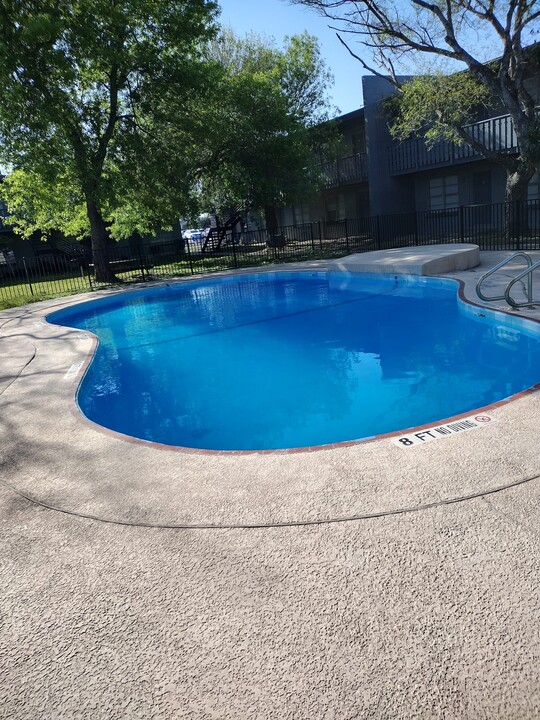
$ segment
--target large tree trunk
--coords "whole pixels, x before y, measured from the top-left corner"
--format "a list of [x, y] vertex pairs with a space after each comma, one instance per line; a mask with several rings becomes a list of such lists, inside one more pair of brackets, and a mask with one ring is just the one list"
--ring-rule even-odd
[[527, 206], [529, 182], [534, 174], [535, 170], [534, 166], [520, 164], [517, 168], [512, 170], [507, 169], [507, 178], [505, 198], [506, 202], [505, 213], [505, 240], [515, 242], [518, 249], [521, 247], [521, 242], [528, 230], [528, 210]]
[[529, 183], [534, 174], [535, 170], [534, 166], [520, 166], [517, 170], [507, 170], [506, 197], [506, 202], [526, 202], [528, 198], [528, 189]]
[[116, 283], [120, 282], [111, 269], [107, 255], [107, 246], [108, 234], [104, 220], [95, 200], [91, 199], [87, 199], [86, 205], [91, 231], [91, 243], [95, 272], [95, 278], [96, 282], [107, 283]]

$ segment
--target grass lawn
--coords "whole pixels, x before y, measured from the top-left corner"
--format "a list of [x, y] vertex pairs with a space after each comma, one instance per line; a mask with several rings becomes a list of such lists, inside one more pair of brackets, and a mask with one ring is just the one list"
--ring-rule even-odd
[[[0, 285], [0, 310], [16, 307], [48, 299], [81, 293], [88, 292], [94, 289], [109, 287], [107, 284], [97, 283], [92, 279], [91, 285], [88, 277], [74, 274], [31, 278], [31, 286], [20, 278], [9, 279]], [[149, 279], [153, 279], [191, 275], [191, 266], [194, 273], [212, 272], [227, 269], [234, 267], [234, 258], [206, 256], [202, 258], [193, 258], [191, 265], [188, 260], [180, 262], [156, 262], [151, 269]], [[143, 278], [140, 270], [134, 269], [129, 271], [116, 273], [118, 278], [122, 283], [142, 282]]]

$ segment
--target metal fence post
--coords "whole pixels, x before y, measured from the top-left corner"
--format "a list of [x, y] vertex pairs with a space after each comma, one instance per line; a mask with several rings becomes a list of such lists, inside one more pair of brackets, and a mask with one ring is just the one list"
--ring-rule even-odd
[[459, 226], [460, 242], [463, 243], [465, 242], [464, 219], [464, 209], [463, 205], [459, 205]]
[[86, 266], [87, 274], [89, 285], [91, 290], [93, 290], [92, 279], [90, 264], [90, 262], [86, 262]]
[[346, 218], [345, 221], [345, 228], [346, 244], [347, 252], [349, 252], [349, 241], [348, 226], [348, 222]]
[[381, 232], [380, 219], [380, 215], [377, 215], [375, 219], [376, 221], [376, 236], [377, 244], [379, 251], [381, 248]]
[[189, 264], [190, 270], [191, 275], [195, 274], [194, 273], [192, 257], [191, 253], [190, 242], [188, 238], [185, 238], [184, 240], [187, 250]]
[[538, 210], [540, 206], [537, 199], [531, 203], [531, 207], [534, 208], [534, 211], [532, 227], [535, 229], [534, 240], [534, 248], [536, 249], [538, 248], [539, 230], [540, 230], [538, 222], [539, 216]]
[[233, 251], [234, 267], [236, 268], [238, 267], [237, 258], [235, 236], [234, 232], [231, 233], [232, 247]]
[[145, 280], [145, 264], [143, 258], [143, 253], [140, 245], [139, 244], [138, 251], [139, 262], [140, 266], [142, 279], [143, 283]]
[[514, 221], [517, 228], [517, 232], [516, 245], [517, 250], [521, 250], [522, 244], [523, 225], [522, 204], [520, 201], [515, 201], [515, 219]]
[[29, 286], [31, 295], [34, 295], [33, 289], [28, 270], [25, 257], [22, 258], [22, 259], [27, 281], [27, 283]]
[[310, 235], [311, 239], [312, 251], [313, 255], [315, 255], [315, 247], [314, 238], [313, 227], [313, 223], [311, 223], [310, 226]]

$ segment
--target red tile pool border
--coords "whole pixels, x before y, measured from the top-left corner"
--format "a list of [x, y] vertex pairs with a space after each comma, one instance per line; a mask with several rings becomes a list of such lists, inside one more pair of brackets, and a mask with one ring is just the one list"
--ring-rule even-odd
[[[437, 420], [424, 424], [362, 439], [345, 441], [321, 445], [281, 449], [241, 450], [215, 450], [171, 445], [142, 439], [127, 435], [105, 427], [91, 420], [84, 415], [77, 404], [77, 392], [97, 349], [98, 343], [97, 336], [89, 331], [84, 331], [92, 339], [92, 345], [80, 369], [72, 383], [73, 397], [74, 402], [70, 407], [71, 413], [78, 421], [103, 434], [133, 444], [142, 445], [161, 450], [183, 453], [229, 457], [243, 455], [283, 455], [323, 451], [360, 445], [418, 432], [434, 426], [456, 421], [469, 416], [478, 412], [489, 412], [540, 390], [540, 382], [507, 398], [485, 406], [468, 410], [462, 413]], [[464, 291], [465, 282], [457, 278], [445, 278], [438, 276], [430, 276], [434, 279], [449, 280], [458, 284], [457, 294], [460, 300], [468, 305], [515, 318], [516, 316], [509, 311], [478, 304], [466, 298]], [[528, 322], [540, 325], [540, 320], [533, 318], [523, 318]]]

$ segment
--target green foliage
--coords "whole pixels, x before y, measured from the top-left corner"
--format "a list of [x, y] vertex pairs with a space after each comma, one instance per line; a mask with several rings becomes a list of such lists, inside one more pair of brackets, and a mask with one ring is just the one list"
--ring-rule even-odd
[[208, 46], [208, 54], [222, 69], [221, 81], [215, 85], [206, 119], [206, 128], [209, 136], [202, 163], [206, 169], [201, 178], [202, 203], [219, 209], [241, 204], [260, 209], [270, 205], [292, 203], [308, 197], [318, 189], [319, 173], [316, 156], [329, 153], [337, 134], [331, 124], [321, 125], [328, 118], [326, 92], [331, 78], [321, 58], [317, 41], [307, 34], [286, 38], [283, 48], [279, 48], [271, 41], [252, 34], [244, 38], [236, 38], [230, 30], [226, 31]]
[[403, 84], [400, 93], [387, 100], [386, 107], [390, 123], [390, 130], [393, 137], [400, 140], [419, 134], [425, 136], [428, 147], [440, 140], [447, 140], [459, 144], [464, 143], [456, 129], [475, 121], [483, 107], [488, 107], [492, 98], [488, 90], [468, 73], [448, 75], [438, 73], [434, 74], [418, 76]]
[[125, 0], [121, 3], [108, 0], [0, 0], [2, 27], [0, 35], [0, 74], [2, 78], [2, 101], [0, 105], [0, 162], [13, 172], [2, 191], [17, 227], [27, 234], [37, 227], [46, 231], [56, 227], [76, 236], [90, 232], [90, 205], [109, 227], [113, 236], [119, 238], [172, 222], [194, 204], [190, 192], [195, 140], [190, 133], [189, 105], [184, 99], [197, 94], [200, 99], [213, 78], [214, 67], [203, 61], [200, 48], [216, 32], [213, 23], [217, 8], [213, 0]]
[[282, 91], [289, 102], [289, 113], [309, 127], [313, 127], [328, 119], [328, 86], [333, 82], [333, 78], [322, 59], [317, 39], [305, 32], [303, 34], [286, 38], [284, 50], [279, 59], [278, 66], [278, 77]]
[[88, 234], [89, 228], [84, 200], [75, 178], [69, 176], [69, 169], [60, 167], [54, 182], [36, 172], [19, 169], [12, 172], [4, 181], [0, 187], [0, 191], [9, 209], [11, 222], [18, 233], [24, 237], [29, 237], [38, 229], [45, 235], [55, 230], [59, 230], [65, 234], [80, 239]]
[[91, 234], [102, 241], [107, 232], [116, 239], [152, 232], [205, 209], [246, 201], [252, 208], [306, 197], [317, 185], [316, 152], [331, 147], [332, 126], [318, 127], [327, 116], [326, 88], [331, 78], [322, 61], [316, 39], [306, 34], [286, 39], [283, 49], [254, 35], [239, 40], [228, 30], [216, 39], [216, 4], [210, 0], [43, 0], [0, 0], [3, 25], [0, 37], [0, 73], [4, 81], [0, 111], [0, 162], [11, 171], [0, 189], [17, 230], [27, 236], [39, 228], [44, 234], [56, 229], [76, 238]]

